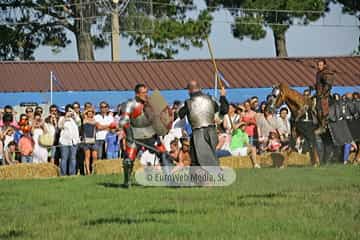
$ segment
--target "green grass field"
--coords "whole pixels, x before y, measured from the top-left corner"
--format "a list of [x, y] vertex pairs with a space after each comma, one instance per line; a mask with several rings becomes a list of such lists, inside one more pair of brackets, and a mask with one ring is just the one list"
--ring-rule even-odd
[[215, 188], [164, 188], [135, 186], [130, 190], [118, 188], [122, 180], [120, 175], [80, 177], [71, 177], [37, 180], [0, 181], [0, 239], [156, 239], [306, 239], [360, 239], [360, 167], [335, 165], [321, 168], [255, 169], [237, 170], [237, 181], [229, 187]]

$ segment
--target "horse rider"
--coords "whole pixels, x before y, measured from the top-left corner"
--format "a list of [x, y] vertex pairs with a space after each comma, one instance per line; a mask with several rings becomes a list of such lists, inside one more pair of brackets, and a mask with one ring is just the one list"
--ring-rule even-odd
[[334, 73], [329, 70], [326, 64], [326, 60], [322, 59], [317, 62], [317, 68], [315, 88], [316, 94], [315, 93], [316, 99], [316, 105], [317, 115], [319, 122], [319, 128], [317, 132], [318, 134], [322, 134], [326, 131], [327, 121], [329, 113], [329, 109], [331, 92], [332, 86], [334, 82]]

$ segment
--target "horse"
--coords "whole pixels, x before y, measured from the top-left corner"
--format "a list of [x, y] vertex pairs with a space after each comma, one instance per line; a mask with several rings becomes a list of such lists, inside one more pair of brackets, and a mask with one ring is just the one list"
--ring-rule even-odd
[[[273, 87], [272, 93], [272, 97], [269, 104], [273, 108], [279, 108], [282, 104], [286, 103], [290, 110], [293, 118], [292, 126], [293, 140], [299, 136], [304, 138], [310, 145], [310, 156], [311, 162], [313, 166], [319, 166], [321, 161], [324, 157], [323, 150], [324, 139], [319, 135], [315, 134], [317, 129], [319, 126], [318, 121], [313, 102], [311, 97], [305, 97], [300, 93], [295, 90], [291, 89], [288, 85], [284, 83], [280, 83], [279, 85]], [[287, 160], [293, 151], [293, 147], [291, 145], [285, 155], [283, 166], [286, 166]], [[327, 141], [330, 138], [326, 138]]]

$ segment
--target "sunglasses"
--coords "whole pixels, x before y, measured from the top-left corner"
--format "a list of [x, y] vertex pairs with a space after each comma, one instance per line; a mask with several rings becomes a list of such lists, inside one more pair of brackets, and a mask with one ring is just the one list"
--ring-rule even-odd
[[102, 105], [104, 106], [100, 106], [100, 108], [108, 108], [108, 106], [106, 105]]
[[33, 110], [27, 110], [26, 113], [33, 113]]

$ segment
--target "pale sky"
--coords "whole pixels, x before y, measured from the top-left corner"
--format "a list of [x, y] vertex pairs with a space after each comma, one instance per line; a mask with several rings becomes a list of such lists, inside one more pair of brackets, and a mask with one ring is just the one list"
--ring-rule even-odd
[[[350, 55], [357, 48], [360, 31], [358, 27], [354, 26], [360, 24], [356, 17], [341, 12], [341, 5], [332, 4], [330, 12], [326, 14], [325, 18], [319, 20], [313, 23], [309, 26], [292, 26], [288, 31], [286, 35], [288, 55], [292, 57], [323, 56], [343, 56]], [[240, 40], [233, 37], [231, 31], [230, 23], [232, 19], [227, 11], [221, 10], [213, 14], [214, 20], [210, 37], [214, 50], [216, 58], [244, 58], [275, 57], [275, 52], [272, 31], [267, 28], [267, 34], [264, 39], [257, 41], [253, 41], [249, 39]], [[73, 61], [77, 60], [76, 42], [73, 34], [69, 32], [69, 36], [72, 42], [69, 46], [57, 54], [52, 53], [50, 47], [41, 47], [35, 51], [36, 60], [49, 60], [54, 61], [58, 60]], [[179, 59], [188, 59], [209, 58], [208, 50], [206, 46], [202, 49], [196, 48], [190, 48], [190, 50], [180, 50], [179, 54], [174, 58]], [[141, 56], [137, 55], [134, 47], [129, 48], [127, 39], [121, 37], [120, 44], [120, 56], [121, 60], [141, 60]], [[107, 61], [111, 60], [110, 46], [95, 51], [95, 59], [99, 61]], [[188, 14], [193, 15], [197, 14], [199, 9], [203, 9], [205, 6], [204, 0], [195, 0], [198, 10]], [[322, 24], [329, 25], [346, 25], [341, 27], [325, 26], [321, 26]]]

